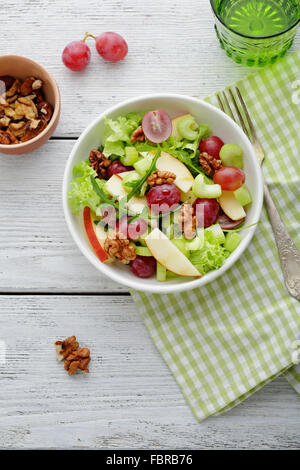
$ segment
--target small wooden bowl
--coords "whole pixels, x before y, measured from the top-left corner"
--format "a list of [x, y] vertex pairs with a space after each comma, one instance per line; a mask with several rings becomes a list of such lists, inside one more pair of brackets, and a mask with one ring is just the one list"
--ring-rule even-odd
[[37, 149], [47, 142], [54, 132], [57, 126], [59, 120], [61, 104], [59, 89], [53, 77], [42, 66], [30, 59], [22, 56], [14, 55], [4, 55], [0, 57], [0, 76], [9, 75], [16, 78], [24, 79], [29, 76], [33, 76], [43, 81], [43, 85], [42, 89], [46, 101], [50, 103], [53, 107], [53, 114], [46, 128], [38, 135], [32, 139], [26, 142], [12, 145], [0, 145], [0, 153], [9, 154], [25, 154]]

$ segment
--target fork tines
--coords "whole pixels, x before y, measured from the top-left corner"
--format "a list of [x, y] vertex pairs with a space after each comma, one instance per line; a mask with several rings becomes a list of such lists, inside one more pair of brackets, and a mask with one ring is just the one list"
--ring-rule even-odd
[[[240, 124], [244, 132], [251, 141], [253, 142], [256, 136], [254, 127], [248, 111], [244, 100], [238, 87], [235, 87], [234, 91], [230, 88], [222, 92], [217, 93], [217, 97], [220, 108], [223, 112], [227, 114], [236, 122]], [[236, 115], [234, 113], [233, 108], [234, 108]]]

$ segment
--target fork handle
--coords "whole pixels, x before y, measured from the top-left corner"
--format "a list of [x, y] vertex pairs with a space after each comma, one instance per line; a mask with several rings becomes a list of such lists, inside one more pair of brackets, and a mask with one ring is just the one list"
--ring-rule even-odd
[[285, 283], [290, 295], [294, 297], [300, 302], [300, 252], [297, 248], [293, 240], [290, 236], [282, 220], [273, 200], [268, 187], [266, 183], [264, 183], [264, 195], [265, 203], [270, 221], [272, 226], [283, 272]]

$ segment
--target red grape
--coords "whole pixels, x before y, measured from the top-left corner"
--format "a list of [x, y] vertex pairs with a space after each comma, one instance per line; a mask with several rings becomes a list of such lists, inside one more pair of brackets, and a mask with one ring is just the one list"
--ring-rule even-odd
[[120, 161], [115, 161], [108, 167], [107, 172], [108, 177], [109, 179], [112, 175], [121, 173], [133, 170], [135, 169], [131, 166], [127, 166], [123, 165]]
[[162, 110], [158, 109], [158, 110], [147, 112], [144, 116], [142, 122], [142, 128], [145, 135], [147, 139], [151, 142], [156, 143], [160, 143], [163, 141], [167, 140], [170, 136], [172, 132], [172, 123], [170, 118], [166, 112]]
[[200, 153], [205, 152], [217, 159], [221, 159], [220, 158], [219, 154], [221, 149], [224, 145], [224, 143], [219, 137], [215, 136], [212, 136], [208, 138], [201, 141], [199, 147]]
[[245, 180], [245, 174], [241, 169], [234, 167], [229, 166], [223, 167], [216, 171], [213, 177], [214, 184], [220, 184], [223, 191], [234, 191], [240, 188], [244, 184]]
[[147, 195], [147, 201], [148, 205], [151, 209], [154, 214], [164, 214], [169, 212], [179, 203], [180, 199], [180, 192], [178, 188], [173, 184], [166, 183], [164, 184], [155, 186], [151, 188]]
[[100, 56], [105, 59], [109, 61], [116, 62], [122, 60], [127, 54], [128, 50], [128, 46], [126, 42], [121, 35], [113, 32], [106, 32], [99, 35], [96, 39], [96, 48]]
[[66, 46], [62, 54], [62, 60], [66, 67], [67, 67], [73, 71], [80, 71], [84, 69], [88, 64], [90, 60], [91, 54], [90, 49], [87, 44], [82, 41], [73, 41]]
[[135, 259], [130, 264], [132, 272], [138, 277], [143, 278], [147, 278], [155, 274], [156, 270], [156, 259], [150, 256], [143, 256], [137, 255]]
[[121, 232], [129, 239], [137, 239], [147, 231], [148, 226], [147, 222], [143, 219], [137, 219], [130, 223], [129, 222], [130, 218], [127, 218], [127, 216], [123, 216], [118, 222], [117, 220], [117, 230]]
[[220, 214], [217, 221], [223, 230], [232, 230], [238, 227], [244, 222], [245, 218], [235, 221], [234, 221], [227, 216], [227, 215], [223, 213], [221, 214]]
[[220, 209], [217, 200], [215, 199], [198, 198], [194, 201], [193, 206], [195, 210], [196, 214], [196, 221], [198, 227], [208, 227], [215, 224], [218, 218]]

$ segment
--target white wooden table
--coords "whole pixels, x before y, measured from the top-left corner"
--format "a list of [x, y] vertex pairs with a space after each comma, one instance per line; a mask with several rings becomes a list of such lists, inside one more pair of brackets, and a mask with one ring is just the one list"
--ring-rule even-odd
[[[6, 365], [0, 365], [0, 448], [299, 448], [300, 422], [300, 399], [283, 378], [276, 380], [227, 414], [198, 423], [193, 416], [174, 380], [151, 341], [126, 289], [101, 276], [80, 253], [71, 238], [64, 221], [61, 199], [61, 189], [64, 166], [75, 140], [90, 121], [109, 106], [139, 94], [168, 90], [201, 98], [248, 73], [250, 69], [242, 68], [227, 58], [217, 43], [208, 0], [151, 0], [106, 0], [70, 1], [48, 0], [8, 0], [2, 12], [1, 53], [20, 53], [41, 62], [57, 79], [62, 95], [62, 116], [55, 136], [42, 149], [23, 157], [0, 156], [0, 341], [6, 341]], [[94, 34], [109, 30], [122, 33], [129, 43], [129, 55], [123, 63], [109, 64], [99, 59], [91, 41], [93, 59], [87, 70], [79, 74], [70, 72], [61, 64], [61, 51], [68, 42], [82, 38], [86, 30]], [[92, 352], [91, 373], [69, 377], [55, 359], [53, 340], [76, 334], [82, 345], [89, 346]], [[294, 45], [294, 51], [300, 47], [299, 34]]]

